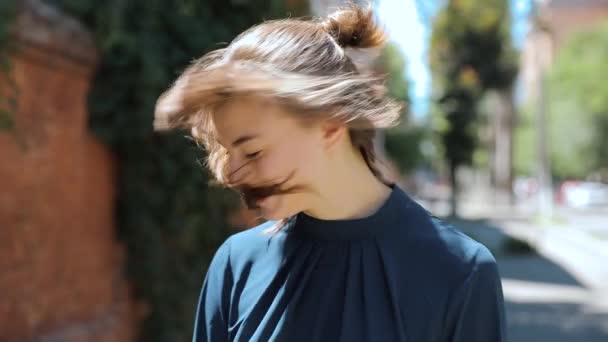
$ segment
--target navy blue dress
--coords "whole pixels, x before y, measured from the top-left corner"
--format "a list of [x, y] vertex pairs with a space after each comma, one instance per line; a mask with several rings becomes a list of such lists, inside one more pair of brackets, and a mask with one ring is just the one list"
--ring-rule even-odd
[[366, 218], [346, 220], [322, 220], [300, 213], [281, 232], [270, 234], [263, 232], [275, 222], [269, 222], [232, 236], [218, 249], [211, 263], [203, 285], [197, 309], [193, 341], [290, 341], [324, 341], [495, 342], [505, 341], [505, 321], [502, 289], [495, 259], [484, 246], [432, 216], [395, 185], [389, 197], [376, 213]]

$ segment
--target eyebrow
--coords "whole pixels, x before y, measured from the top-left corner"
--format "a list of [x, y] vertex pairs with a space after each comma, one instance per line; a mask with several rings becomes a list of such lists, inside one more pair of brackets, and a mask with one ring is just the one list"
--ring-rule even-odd
[[[244, 135], [234, 140], [231, 145], [234, 147], [236, 147], [245, 143], [258, 137], [259, 136], [254, 134], [250, 134], [248, 135]], [[221, 141], [220, 144], [222, 144]]]

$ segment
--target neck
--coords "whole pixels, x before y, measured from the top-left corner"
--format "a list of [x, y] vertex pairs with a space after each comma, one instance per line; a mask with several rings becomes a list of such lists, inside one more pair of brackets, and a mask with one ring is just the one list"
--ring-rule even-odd
[[307, 215], [324, 220], [333, 220], [354, 219], [366, 217], [374, 213], [390, 195], [391, 188], [380, 181], [370, 170], [359, 151], [350, 148], [349, 153], [341, 154], [341, 158], [335, 158], [327, 170], [332, 170], [319, 186], [322, 190], [318, 192], [318, 199], [312, 207], [304, 211]]

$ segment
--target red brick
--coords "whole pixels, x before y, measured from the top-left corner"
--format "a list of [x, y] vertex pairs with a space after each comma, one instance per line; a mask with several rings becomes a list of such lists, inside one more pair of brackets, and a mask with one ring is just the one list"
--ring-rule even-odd
[[[17, 111], [13, 113], [16, 125], [13, 130], [0, 133], [0, 154], [3, 160], [0, 166], [0, 292], [3, 298], [0, 302], [0, 341], [56, 340], [61, 341], [131, 341], [135, 337], [139, 314], [134, 310], [141, 306], [133, 301], [129, 283], [124, 275], [124, 252], [115, 235], [114, 209], [116, 192], [116, 162], [110, 152], [87, 131], [86, 97], [95, 65], [95, 52], [87, 34], [74, 29], [73, 25], [62, 25], [70, 20], [51, 10], [37, 1], [27, 1], [28, 6], [21, 15], [15, 30], [17, 49], [11, 60], [11, 77], [17, 84], [19, 91]], [[0, 78], [0, 94], [8, 95], [7, 78]]]

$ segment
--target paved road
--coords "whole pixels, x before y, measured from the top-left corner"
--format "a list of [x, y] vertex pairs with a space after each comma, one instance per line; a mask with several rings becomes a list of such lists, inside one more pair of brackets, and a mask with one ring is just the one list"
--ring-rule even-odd
[[552, 258], [533, 253], [518, 256], [506, 253], [501, 246], [506, 238], [505, 231], [510, 231], [500, 223], [482, 220], [455, 222], [461, 229], [490, 248], [497, 258], [503, 282], [506, 303], [509, 341], [514, 342], [608, 342], [608, 287], [604, 288], [596, 286], [600, 280], [597, 266], [608, 270], [608, 259], [600, 260], [604, 255], [590, 255], [584, 248], [560, 236], [544, 236], [539, 241], [539, 250]]
[[568, 273], [555, 264], [537, 255], [517, 257], [499, 257], [498, 261], [503, 281], [506, 303], [509, 341], [516, 342], [542, 342], [546, 341], [557, 342], [608, 342], [608, 306], [600, 300], [603, 294], [586, 289]]
[[565, 207], [561, 207], [557, 209], [561, 215], [565, 218], [567, 224], [578, 228], [592, 235], [594, 238], [606, 240], [608, 243], [608, 207], [569, 208]]

